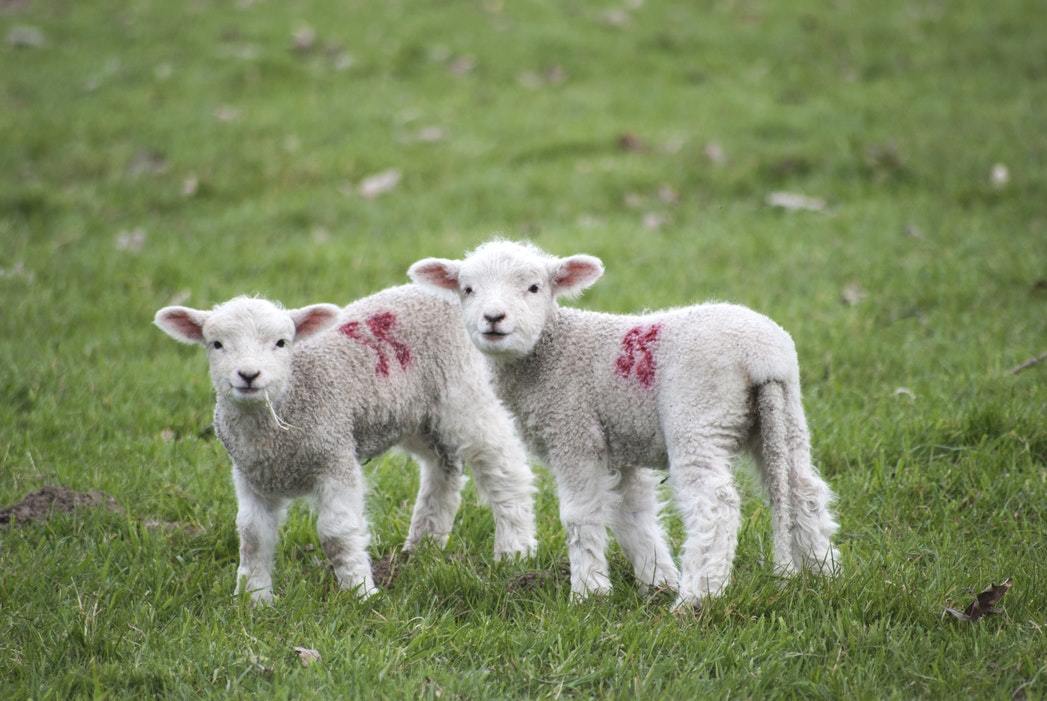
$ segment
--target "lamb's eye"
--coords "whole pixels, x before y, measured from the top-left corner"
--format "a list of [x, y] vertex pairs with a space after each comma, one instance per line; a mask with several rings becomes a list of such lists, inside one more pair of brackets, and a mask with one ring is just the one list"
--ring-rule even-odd
[[217, 350], [223, 348], [223, 346], [221, 342], [216, 340], [211, 343], [212, 347]]
[[463, 290], [464, 294], [468, 295], [472, 294], [473, 290], [474, 289], [470, 286], [466, 286]]
[[538, 284], [533, 284], [528, 288], [530, 293], [538, 293], [540, 288]]
[[276, 342], [276, 347], [281, 348], [285, 347], [286, 343], [286, 339], [281, 339]]

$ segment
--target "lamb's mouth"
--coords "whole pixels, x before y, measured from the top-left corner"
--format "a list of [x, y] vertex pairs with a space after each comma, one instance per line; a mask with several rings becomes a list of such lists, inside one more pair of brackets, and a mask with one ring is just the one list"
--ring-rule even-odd
[[502, 332], [494, 330], [489, 330], [481, 333], [486, 340], [497, 342], [509, 335], [507, 332]]
[[239, 386], [233, 385], [233, 389], [235, 390], [237, 394], [244, 396], [252, 396], [262, 391], [263, 388], [255, 386]]

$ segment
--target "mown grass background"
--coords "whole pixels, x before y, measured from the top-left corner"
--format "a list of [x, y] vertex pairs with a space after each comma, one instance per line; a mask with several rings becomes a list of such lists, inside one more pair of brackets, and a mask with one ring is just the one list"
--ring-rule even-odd
[[[0, 502], [8, 504], [46, 483], [111, 493], [125, 511], [92, 510], [0, 532], [0, 696], [532, 697], [1044, 697], [1047, 693], [1047, 364], [1013, 375], [1008, 369], [1047, 348], [1047, 22], [1035, 2], [630, 2], [276, 2], [8, 0], [0, 5], [0, 379]], [[336, 590], [305, 510], [293, 512], [279, 552], [275, 608], [255, 610], [231, 596], [237, 546], [227, 456], [210, 434], [211, 393], [202, 355], [173, 343], [150, 325], [154, 311], [174, 298], [205, 307], [241, 292], [259, 292], [288, 303], [343, 302], [404, 280], [408, 264], [425, 255], [455, 256], [497, 231], [531, 239], [559, 254], [586, 251], [603, 257], [609, 273], [579, 304], [595, 309], [629, 311], [717, 298], [746, 303], [780, 321], [798, 341], [817, 462], [838, 493], [845, 575], [834, 581], [803, 578], [780, 585], [767, 565], [769, 518], [750, 481], [734, 585], [696, 617], [673, 617], [667, 597], [639, 594], [617, 549], [612, 597], [571, 606], [553, 486], [543, 472], [539, 522], [542, 550], [535, 563], [492, 564], [492, 520], [470, 489], [448, 548], [412, 557], [384, 594], [363, 604]], [[396, 552], [406, 533], [417, 475], [405, 458], [394, 455], [369, 465], [375, 559]], [[967, 625], [942, 617], [942, 609], [1009, 575], [1015, 581], [1001, 615]], [[764, 202], [777, 189], [826, 199], [826, 212], [785, 212]], [[360, 181], [387, 168], [401, 171], [399, 186], [373, 200], [359, 196]], [[323, 662], [301, 669], [292, 647], [317, 648]], [[989, 178], [995, 163], [1008, 168], [1006, 182]]]

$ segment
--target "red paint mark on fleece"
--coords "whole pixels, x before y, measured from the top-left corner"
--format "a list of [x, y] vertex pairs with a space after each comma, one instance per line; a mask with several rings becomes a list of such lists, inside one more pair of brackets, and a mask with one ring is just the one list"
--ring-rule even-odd
[[370, 332], [370, 336], [364, 334], [361, 323], [357, 321], [351, 321], [339, 327], [339, 331], [351, 339], [373, 351], [377, 358], [375, 369], [376, 375], [385, 377], [389, 375], [389, 360], [385, 349], [382, 344], [387, 344], [392, 348], [401, 367], [406, 369], [411, 360], [410, 349], [406, 344], [392, 336], [392, 331], [396, 323], [396, 316], [391, 312], [382, 312], [366, 318], [366, 325]]
[[649, 388], [654, 384], [656, 368], [652, 346], [657, 342], [661, 329], [661, 324], [654, 324], [648, 327], [639, 326], [631, 328], [623, 337], [621, 343], [622, 354], [616, 359], [616, 373], [623, 378], [628, 378], [635, 369], [636, 378], [644, 388]]

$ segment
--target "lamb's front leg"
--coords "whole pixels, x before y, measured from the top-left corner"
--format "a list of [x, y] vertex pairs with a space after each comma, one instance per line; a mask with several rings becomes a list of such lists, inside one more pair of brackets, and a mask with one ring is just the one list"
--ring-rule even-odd
[[614, 490], [616, 479], [601, 462], [594, 462], [572, 465], [556, 464], [552, 466], [557, 480], [561, 520], [566, 533], [568, 555], [570, 564], [572, 596], [578, 601], [592, 594], [608, 594], [611, 590], [606, 552], [608, 541], [607, 529], [612, 511], [617, 505], [618, 497]]
[[353, 591], [365, 598], [377, 592], [372, 577], [371, 563], [367, 549], [370, 543], [370, 535], [364, 508], [364, 480], [361, 468], [354, 459], [346, 459], [344, 463], [335, 466], [319, 483], [314, 494], [317, 511], [317, 529], [322, 547], [333, 567], [340, 588]]
[[287, 500], [262, 496], [256, 491], [234, 465], [233, 478], [238, 507], [236, 522], [240, 541], [240, 560], [237, 570], [236, 594], [247, 591], [254, 603], [271, 603], [273, 599], [272, 584], [272, 570], [280, 523], [286, 510]]

